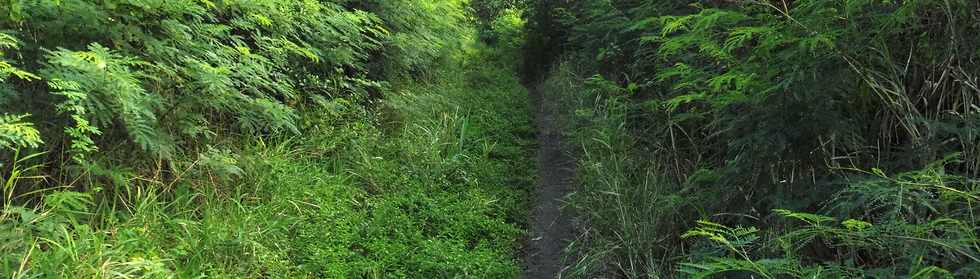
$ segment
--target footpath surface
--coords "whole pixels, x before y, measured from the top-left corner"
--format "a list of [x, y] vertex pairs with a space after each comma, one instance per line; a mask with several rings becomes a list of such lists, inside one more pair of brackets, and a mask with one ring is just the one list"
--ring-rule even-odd
[[524, 278], [559, 278], [563, 268], [562, 259], [563, 251], [567, 244], [574, 237], [570, 214], [561, 211], [562, 199], [571, 192], [574, 174], [575, 161], [563, 148], [563, 137], [561, 120], [555, 106], [548, 104], [554, 103], [538, 90], [532, 88], [532, 96], [536, 112], [535, 119], [538, 132], [538, 142], [537, 161], [538, 179], [536, 185], [534, 207], [531, 213], [529, 240]]

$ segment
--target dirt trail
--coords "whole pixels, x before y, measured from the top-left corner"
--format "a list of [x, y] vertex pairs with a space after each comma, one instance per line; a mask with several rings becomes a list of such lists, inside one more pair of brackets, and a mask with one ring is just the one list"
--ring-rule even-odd
[[563, 137], [560, 113], [555, 108], [553, 100], [549, 100], [537, 88], [532, 88], [532, 96], [536, 112], [536, 123], [538, 131], [537, 171], [538, 177], [533, 211], [530, 217], [530, 230], [526, 262], [527, 266], [523, 278], [559, 278], [563, 268], [562, 253], [568, 242], [574, 237], [570, 214], [560, 211], [561, 201], [572, 189], [575, 161], [563, 148]]

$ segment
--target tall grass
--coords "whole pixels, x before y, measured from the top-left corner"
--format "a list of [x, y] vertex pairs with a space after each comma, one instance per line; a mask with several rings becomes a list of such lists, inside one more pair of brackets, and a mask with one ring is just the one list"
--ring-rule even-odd
[[533, 138], [527, 94], [518, 81], [515, 68], [491, 57], [516, 57], [513, 50], [499, 50], [474, 42], [466, 49], [469, 62], [448, 61], [427, 81], [405, 80], [393, 83], [386, 99], [375, 106], [364, 106], [358, 98], [338, 98], [325, 102], [321, 108], [302, 111], [299, 121], [304, 136], [277, 135], [228, 142], [221, 148], [209, 148], [173, 173], [136, 171], [111, 160], [85, 167], [77, 186], [34, 191], [36, 182], [44, 182], [46, 169], [39, 154], [16, 159], [2, 168], [4, 201], [0, 219], [0, 273], [17, 278], [369, 278], [513, 278], [520, 272], [519, 242], [523, 234], [526, 198], [534, 173], [528, 157]]
[[540, 1], [532, 16], [529, 54], [557, 49], [565, 60], [547, 61], [537, 71], [556, 65], [544, 83], [558, 101], [571, 104], [579, 164], [579, 189], [569, 202], [586, 219], [583, 234], [571, 251], [582, 255], [568, 274], [577, 277], [891, 278], [978, 277], [976, 216], [976, 123], [975, 52], [979, 42], [966, 34], [976, 33], [975, 18], [975, 1], [829, 1], [817, 0], [774, 3], [753, 1], [687, 3], [683, 1]]
[[[980, 252], [974, 215], [979, 213], [975, 205], [980, 189], [976, 178], [957, 174], [965, 161], [954, 155], [913, 171], [892, 173], [879, 169], [840, 168], [833, 186], [838, 190], [813, 213], [782, 209], [746, 214], [711, 210], [719, 207], [716, 190], [708, 188], [715, 179], [711, 173], [697, 173], [683, 185], [665, 178], [668, 161], [649, 156], [669, 147], [648, 144], [628, 122], [631, 116], [629, 90], [598, 77], [586, 78], [577, 75], [568, 62], [559, 65], [541, 87], [563, 102], [566, 111], [576, 111], [570, 117], [578, 163], [577, 190], [569, 199], [570, 206], [581, 215], [584, 223], [579, 237], [568, 249], [578, 260], [563, 274], [571, 278], [618, 277], [631, 278], [758, 276], [764, 278], [843, 278], [873, 276], [896, 277], [904, 274], [932, 278], [976, 276]], [[773, 224], [768, 227], [754, 224]]]
[[665, 245], [669, 239], [678, 239], [669, 233], [680, 225], [675, 218], [683, 218], [682, 214], [688, 203], [678, 192], [680, 188], [662, 178], [657, 172], [659, 161], [640, 159], [635, 153], [643, 147], [630, 135], [628, 127], [628, 91], [599, 78], [578, 76], [583, 68], [582, 64], [567, 60], [558, 65], [540, 89], [564, 113], [562, 122], [571, 140], [567, 149], [576, 154], [578, 161], [575, 193], [568, 198], [569, 209], [581, 215], [580, 234], [567, 249], [577, 259], [562, 275], [574, 278], [615, 275], [636, 278], [669, 271], [669, 260], [662, 256], [678, 248]]

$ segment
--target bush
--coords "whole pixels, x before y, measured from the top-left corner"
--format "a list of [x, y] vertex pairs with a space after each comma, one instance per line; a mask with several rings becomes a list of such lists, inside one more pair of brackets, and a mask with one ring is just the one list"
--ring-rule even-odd
[[[0, 218], [0, 273], [19, 278], [47, 277], [112, 278], [245, 278], [514, 277], [519, 272], [518, 245], [524, 220], [524, 200], [532, 171], [526, 161], [530, 128], [524, 89], [516, 82], [514, 69], [489, 58], [517, 51], [492, 49], [475, 41], [475, 29], [466, 12], [468, 1], [353, 1], [343, 0], [259, 1], [137, 0], [115, 1], [47, 0], [0, 0], [0, 5], [0, 101], [0, 179], [3, 183]], [[469, 86], [467, 77], [484, 77], [485, 85]]]
[[[965, 1], [811, 1], [776, 2], [660, 1], [542, 1], [531, 10], [528, 65], [542, 65], [529, 73], [550, 72], [539, 70], [571, 60], [580, 66], [567, 82], [578, 83], [577, 88], [562, 91], [559, 98], [573, 99], [578, 111], [581, 188], [573, 203], [588, 211], [589, 235], [584, 236], [587, 261], [574, 270], [587, 277], [593, 272], [611, 272], [631, 277], [660, 276], [676, 273], [680, 261], [699, 259], [683, 270], [722, 270], [736, 267], [760, 274], [753, 263], [772, 255], [753, 251], [713, 254], [680, 235], [700, 227], [695, 236], [717, 231], [741, 237], [759, 236], [751, 242], [766, 247], [781, 247], [776, 236], [797, 231], [784, 219], [767, 217], [773, 210], [837, 218], [837, 222], [853, 219], [884, 228], [903, 220], [897, 216], [868, 218], [838, 215], [837, 208], [851, 205], [837, 197], [854, 185], [853, 169], [881, 169], [897, 173], [917, 173], [952, 154], [962, 154], [962, 160], [947, 162], [941, 177], [977, 177], [975, 122], [977, 116], [975, 78], [977, 40], [967, 34], [976, 33], [976, 3]], [[828, 255], [822, 250], [795, 250], [773, 264], [772, 277], [807, 274], [807, 270], [846, 264], [847, 276], [908, 276], [927, 270], [946, 270], [955, 275], [972, 275], [971, 258], [960, 253], [960, 261], [930, 261], [927, 255], [915, 263], [898, 257], [901, 247], [885, 247], [880, 250]], [[919, 211], [905, 215], [918, 218], [907, 227], [930, 231], [929, 220], [950, 220], [970, 227], [968, 216]], [[944, 232], [913, 237], [927, 239], [959, 233]], [[718, 265], [709, 256], [743, 262]], [[979, 252], [961, 243], [959, 247], [971, 256]], [[561, 56], [539, 55], [556, 48]], [[914, 199], [922, 203], [937, 191]], [[917, 256], [951, 252], [931, 250]], [[698, 226], [695, 219], [711, 220]], [[866, 210], [878, 213], [877, 205]]]

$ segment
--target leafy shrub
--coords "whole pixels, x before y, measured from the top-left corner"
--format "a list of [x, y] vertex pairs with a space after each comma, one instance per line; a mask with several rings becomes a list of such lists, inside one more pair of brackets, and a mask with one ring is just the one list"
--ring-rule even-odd
[[[30, 96], [5, 94], [7, 108], [17, 114], [52, 115], [59, 111], [64, 117], [42, 122], [41, 133], [51, 140], [48, 149], [60, 148], [55, 142], [72, 140], [72, 153], [93, 153], [97, 148], [127, 142], [146, 154], [145, 158], [174, 159], [177, 155], [192, 153], [230, 134], [298, 133], [297, 109], [315, 106], [319, 99], [365, 94], [380, 87], [382, 83], [368, 79], [368, 61], [384, 47], [396, 47], [399, 42], [386, 40], [393, 37], [407, 36], [381, 20], [389, 16], [345, 7], [345, 1], [227, 1], [189, 1], [114, 1], [95, 3], [88, 1], [12, 1], [0, 11], [11, 16], [0, 20], [0, 28], [31, 38], [23, 43], [4, 33], [5, 58], [17, 59], [5, 64], [4, 73], [30, 82], [42, 77], [48, 87], [31, 82], [8, 83], [7, 88]], [[415, 26], [412, 20], [423, 20], [418, 13], [402, 18], [399, 24]], [[8, 67], [15, 62], [26, 70]]]
[[[0, 146], [8, 149], [13, 148], [23, 148], [28, 147], [35, 148], [43, 142], [40, 135], [32, 123], [24, 121], [30, 115], [18, 115], [0, 114]], [[16, 94], [8, 84], [9, 80], [12, 76], [22, 80], [30, 80], [39, 79], [36, 75], [20, 69], [11, 64], [6, 58], [6, 52], [10, 50], [17, 50], [20, 46], [20, 41], [15, 37], [4, 33], [0, 33], [0, 105], [7, 104], [12, 95]]]
[[2, 115], [0, 118], [0, 146], [7, 148], [36, 147], [42, 142], [38, 131], [34, 128], [32, 123], [22, 121], [30, 115], [15, 116], [11, 115]]
[[470, 37], [471, 29], [465, 28], [466, 24], [464, 13], [466, 2], [459, 0], [432, 1], [390, 0], [370, 0], [363, 3], [368, 9], [376, 12], [391, 34], [385, 37], [384, 59], [378, 71], [392, 78], [416, 77], [434, 67], [436, 63], [457, 52]]
[[905, 277], [925, 278], [938, 277], [974, 277], [980, 274], [980, 260], [977, 253], [978, 238], [975, 229], [977, 225], [971, 216], [976, 213], [977, 181], [946, 174], [944, 170], [946, 162], [940, 162], [922, 170], [888, 176], [879, 171], [869, 173], [869, 177], [855, 179], [839, 193], [827, 211], [838, 217], [796, 212], [780, 209], [774, 210], [774, 216], [795, 221], [774, 234], [771, 242], [760, 243], [759, 231], [754, 228], [731, 228], [720, 224], [704, 221], [684, 235], [709, 240], [716, 251], [697, 256], [698, 262], [683, 264], [681, 270], [696, 277], [742, 272], [751, 273], [767, 278]]
[[[775, 236], [799, 231], [785, 219], [764, 217], [776, 208], [802, 214], [824, 214], [840, 220], [863, 220], [877, 229], [904, 220], [908, 231], [888, 233], [928, 239], [961, 234], [947, 231], [933, 235], [912, 234], [911, 230], [932, 231], [928, 220], [950, 220], [970, 226], [967, 215], [922, 210], [872, 218], [844, 216], [830, 208], [860, 208], [881, 215], [880, 205], [854, 205], [840, 197], [855, 185], [851, 169], [884, 169], [900, 173], [915, 173], [952, 154], [961, 153], [964, 159], [947, 163], [940, 177], [952, 180], [976, 178], [976, 119], [975, 54], [979, 42], [975, 39], [976, 3], [965, 1], [695, 1], [539, 1], [530, 12], [527, 64], [531, 78], [546, 78], [547, 67], [571, 61], [580, 66], [564, 82], [576, 83], [576, 89], [559, 88], [560, 98], [573, 100], [581, 150], [580, 175], [581, 189], [572, 200], [588, 213], [589, 234], [583, 237], [587, 261], [570, 270], [583, 277], [605, 272], [632, 277], [673, 275], [682, 259], [700, 259], [686, 271], [737, 269], [764, 275], [751, 261], [774, 258], [769, 276], [802, 276], [813, 270], [846, 269], [846, 273], [824, 273], [828, 276], [894, 276], [944, 270], [960, 276], [971, 276], [969, 261], [930, 261], [930, 256], [950, 251], [928, 250], [915, 262], [901, 257], [899, 246], [828, 256], [822, 249], [785, 252], [782, 258], [755, 251], [755, 247], [781, 247]], [[696, 219], [708, 219], [715, 223], [700, 225], [703, 230], [758, 236], [744, 253], [729, 248], [728, 254], [712, 254], [680, 235], [697, 227]], [[876, 187], [860, 197], [880, 203], [870, 191], [885, 199], [900, 187]], [[935, 202], [930, 193], [903, 201], [903, 206]], [[706, 259], [708, 255], [734, 261], [728, 267]], [[975, 255], [977, 250], [961, 243], [959, 249]], [[751, 233], [737, 228], [759, 228]]]
[[[0, 164], [0, 180], [4, 181], [0, 212], [0, 272], [17, 278], [50, 277], [113, 278], [190, 278], [513, 277], [518, 273], [517, 242], [522, 232], [524, 187], [529, 184], [525, 137], [530, 134], [523, 89], [516, 81], [512, 67], [487, 68], [489, 50], [475, 41], [475, 29], [466, 12], [468, 1], [353, 1], [343, 0], [259, 1], [139, 0], [10, 0], [0, 2]], [[469, 76], [485, 76], [486, 87], [465, 86]], [[391, 108], [399, 123], [383, 123], [382, 110]], [[520, 26], [506, 26], [516, 39]], [[20, 152], [42, 152], [20, 159]]]

